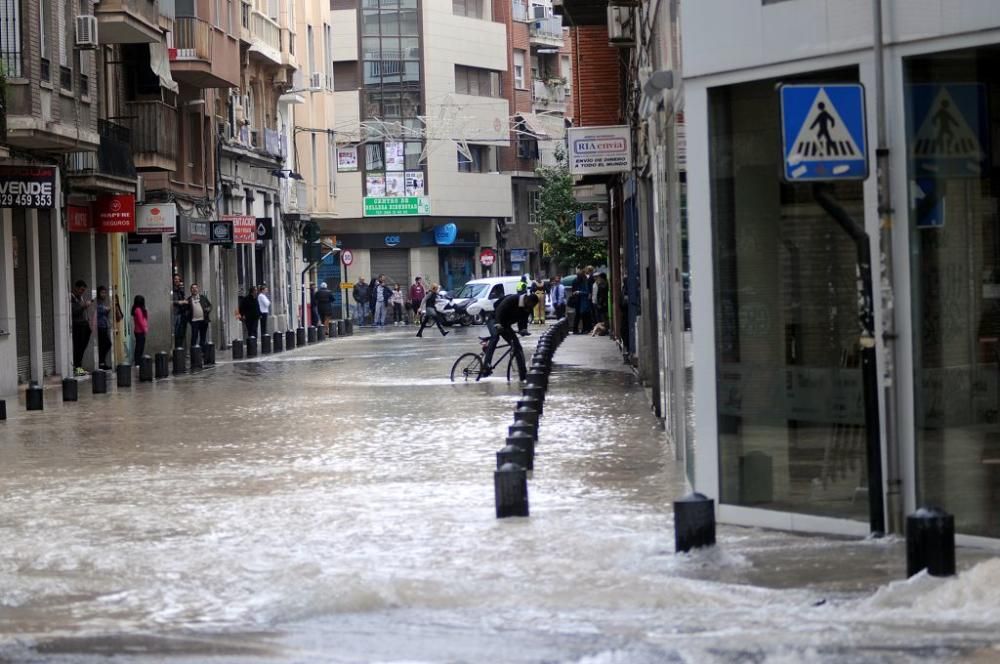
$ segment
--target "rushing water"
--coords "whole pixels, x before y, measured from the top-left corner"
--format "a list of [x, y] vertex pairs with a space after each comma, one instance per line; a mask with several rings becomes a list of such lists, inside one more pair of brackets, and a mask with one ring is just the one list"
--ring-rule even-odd
[[80, 403], [61, 405], [53, 392], [43, 414], [18, 411], [0, 427], [0, 661], [105, 661], [109, 653], [131, 661], [476, 662], [775, 662], [1000, 661], [1000, 561], [978, 551], [960, 551], [963, 572], [957, 579], [903, 578], [902, 543], [894, 539], [862, 542], [723, 527], [717, 549], [679, 556], [673, 554], [670, 501], [684, 492], [683, 475], [632, 374], [616, 363], [613, 345], [605, 339], [571, 338], [558, 353], [530, 488], [531, 518], [495, 520], [491, 476], [518, 390], [501, 379], [455, 386], [446, 377], [454, 357], [475, 347], [474, 330], [416, 340], [410, 331], [392, 330], [336, 340], [288, 353], [94, 398], [82, 384]]

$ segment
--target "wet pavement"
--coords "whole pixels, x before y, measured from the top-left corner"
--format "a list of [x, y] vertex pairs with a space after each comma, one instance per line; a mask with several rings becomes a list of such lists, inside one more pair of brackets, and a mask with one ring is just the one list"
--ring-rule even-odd
[[204, 372], [97, 396], [83, 383], [79, 403], [60, 404], [58, 390], [47, 390], [45, 412], [30, 414], [8, 400], [9, 420], [0, 424], [0, 662], [285, 662], [835, 662], [1000, 661], [1000, 561], [982, 550], [959, 550], [960, 577], [903, 581], [905, 553], [900, 540], [859, 541], [721, 526], [718, 548], [679, 556], [673, 553], [671, 501], [685, 492], [684, 475], [632, 373], [606, 338], [572, 337], [558, 350], [530, 486], [531, 518], [495, 520], [491, 475], [519, 389], [499, 377], [477, 384], [451, 384], [447, 372], [460, 353], [477, 349], [478, 327], [415, 339], [412, 330], [390, 327], [255, 360], [223, 364]]

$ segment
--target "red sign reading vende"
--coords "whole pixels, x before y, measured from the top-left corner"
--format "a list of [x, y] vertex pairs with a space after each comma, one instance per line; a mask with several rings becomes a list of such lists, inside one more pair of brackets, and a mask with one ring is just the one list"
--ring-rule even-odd
[[257, 237], [257, 224], [256, 217], [252, 216], [230, 215], [223, 215], [222, 220], [232, 222], [233, 228], [233, 242], [236, 244], [255, 244]]
[[125, 233], [136, 232], [136, 221], [135, 198], [133, 194], [115, 194], [113, 195], [100, 195], [94, 205], [97, 231], [107, 233]]

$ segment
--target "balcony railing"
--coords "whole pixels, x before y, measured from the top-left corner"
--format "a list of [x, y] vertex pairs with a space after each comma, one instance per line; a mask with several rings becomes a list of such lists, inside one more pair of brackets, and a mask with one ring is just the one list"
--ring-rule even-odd
[[552, 82], [541, 81], [537, 80], [533, 82], [533, 99], [536, 105], [550, 107], [565, 104], [566, 95], [565, 84], [561, 81], [554, 78]]
[[527, 0], [512, 0], [512, 15], [514, 21], [525, 22], [529, 20], [529, 16]]
[[258, 11], [253, 11], [251, 21], [251, 36], [252, 42], [265, 46], [269, 50], [271, 55], [276, 55], [280, 62], [281, 45], [280, 28], [276, 21], [266, 16]]
[[530, 34], [531, 38], [547, 40], [555, 40], [562, 41], [563, 37], [562, 17], [558, 16], [551, 16], [553, 17], [533, 19], [530, 26]]
[[160, 101], [135, 101], [126, 103], [132, 137], [132, 149], [135, 154], [152, 154], [174, 161], [177, 156], [178, 128], [178, 114], [177, 109]]
[[211, 27], [207, 22], [196, 17], [185, 16], [176, 18], [174, 37], [175, 60], [198, 60], [211, 61], [212, 55], [212, 43], [213, 35]]
[[100, 142], [98, 152], [77, 152], [68, 154], [68, 171], [72, 174], [90, 174], [128, 178], [136, 178], [136, 172], [132, 156], [132, 149], [129, 129], [106, 120], [98, 120], [98, 128]]

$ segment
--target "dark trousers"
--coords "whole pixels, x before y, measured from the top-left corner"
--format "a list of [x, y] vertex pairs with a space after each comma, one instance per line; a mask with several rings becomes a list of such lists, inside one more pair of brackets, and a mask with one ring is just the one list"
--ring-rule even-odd
[[101, 368], [105, 368], [107, 355], [112, 346], [110, 331], [108, 328], [98, 328], [98, 342], [99, 364]]
[[561, 303], [554, 306], [555, 313], [556, 319], [563, 319], [566, 315], [566, 304]]
[[261, 337], [267, 334], [267, 325], [269, 314], [262, 313], [260, 319], [260, 335]]
[[254, 318], [244, 317], [243, 322], [245, 327], [246, 335], [245, 333], [246, 338], [253, 337], [258, 337], [258, 319]]
[[144, 353], [146, 338], [146, 333], [134, 333], [135, 342], [134, 344], [133, 363], [135, 366], [139, 366]]
[[483, 361], [484, 369], [491, 369], [493, 356], [500, 338], [502, 338], [510, 345], [512, 354], [514, 352], [518, 367], [520, 380], [525, 380], [527, 374], [525, 363], [518, 336], [513, 329], [503, 326], [496, 326], [494, 330], [485, 352]]
[[447, 333], [444, 328], [439, 312], [429, 307], [421, 323], [417, 336], [422, 336], [423, 329], [430, 324], [432, 320], [436, 324], [442, 335], [446, 335]]
[[174, 348], [184, 348], [186, 337], [186, 330], [187, 326], [185, 318], [181, 315], [175, 313], [174, 320]]
[[199, 321], [191, 321], [191, 332], [192, 336], [191, 343], [192, 346], [197, 345], [203, 347], [207, 341], [208, 321], [204, 320]]
[[91, 328], [88, 322], [84, 321], [82, 322], [74, 322], [72, 328], [73, 354], [73, 358], [74, 368], [82, 368], [83, 357], [91, 336]]
[[[573, 334], [589, 333], [593, 325], [593, 309], [581, 312], [578, 308], [574, 322], [573, 329]], [[582, 323], [582, 331], [578, 331], [580, 327]]]
[[402, 303], [393, 303], [393, 322], [395, 323], [404, 322], [403, 307]]

